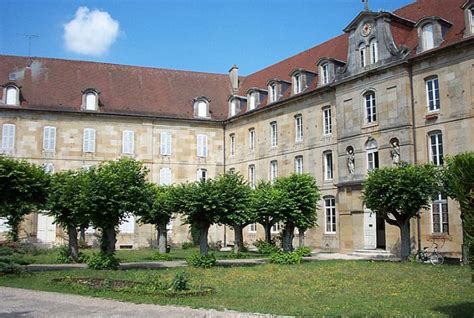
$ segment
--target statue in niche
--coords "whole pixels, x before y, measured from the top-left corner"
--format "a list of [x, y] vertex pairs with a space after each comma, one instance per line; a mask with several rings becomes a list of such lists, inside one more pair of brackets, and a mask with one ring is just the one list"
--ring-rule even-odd
[[355, 172], [355, 158], [354, 151], [352, 147], [348, 147], [347, 152], [348, 153], [347, 160], [347, 167], [350, 174], [353, 175]]
[[392, 164], [397, 165], [400, 163], [400, 148], [399, 143], [397, 139], [395, 139], [391, 141], [392, 148], [391, 151]]

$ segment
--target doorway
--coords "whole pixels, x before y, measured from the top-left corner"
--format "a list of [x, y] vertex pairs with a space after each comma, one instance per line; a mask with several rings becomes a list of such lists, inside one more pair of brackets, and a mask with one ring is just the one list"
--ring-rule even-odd
[[383, 216], [377, 215], [376, 218], [376, 233], [377, 249], [386, 249], [386, 245], [385, 226], [385, 221]]

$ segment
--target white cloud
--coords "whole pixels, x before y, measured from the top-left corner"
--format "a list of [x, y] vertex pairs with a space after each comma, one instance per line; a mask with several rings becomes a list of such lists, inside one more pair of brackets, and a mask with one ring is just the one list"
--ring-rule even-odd
[[85, 55], [100, 56], [107, 52], [110, 47], [115, 41], [119, 33], [119, 22], [113, 19], [108, 12], [97, 10], [90, 10], [86, 7], [79, 7], [77, 10], [73, 19], [64, 25], [64, 36], [63, 34], [66, 49], [73, 52]]

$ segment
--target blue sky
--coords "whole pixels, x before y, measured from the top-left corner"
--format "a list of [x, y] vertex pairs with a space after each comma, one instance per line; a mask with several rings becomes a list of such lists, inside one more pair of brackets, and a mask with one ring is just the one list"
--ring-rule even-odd
[[[39, 38], [32, 40], [32, 55], [36, 56], [83, 60], [221, 73], [225, 73], [234, 64], [238, 65], [242, 76], [251, 73], [304, 50], [342, 33], [342, 29], [364, 8], [361, 0], [249, 0], [245, 1], [223, 0], [188, 1], [184, 0], [116, 0], [112, 1], [38, 0], [17, 1], [3, 0], [0, 15], [0, 54], [27, 56], [28, 52], [28, 39], [20, 34], [38, 34]], [[65, 25], [76, 18], [79, 7], [88, 7], [80, 11], [86, 14], [101, 11], [96, 23], [108, 23], [108, 34], [94, 31], [95, 29], [88, 29], [90, 33], [71, 27], [72, 38], [83, 42], [74, 46], [80, 49], [82, 43], [98, 43], [92, 49], [101, 47], [103, 52], [92, 54], [88, 52], [79, 53], [65, 44]], [[391, 11], [415, 0], [370, 0], [370, 7], [373, 11], [384, 10]]]

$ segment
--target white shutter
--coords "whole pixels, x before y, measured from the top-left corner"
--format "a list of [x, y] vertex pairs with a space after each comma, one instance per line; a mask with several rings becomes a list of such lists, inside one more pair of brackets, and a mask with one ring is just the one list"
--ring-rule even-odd
[[7, 151], [13, 151], [15, 142], [15, 125], [11, 124], [4, 124], [2, 130], [2, 150]]
[[95, 129], [90, 128], [86, 128], [84, 129], [83, 144], [83, 151], [86, 152], [95, 152], [95, 139], [96, 135], [95, 133]]
[[8, 232], [9, 231], [9, 227], [7, 223], [7, 219], [5, 218], [0, 218], [0, 233], [4, 232]]
[[207, 157], [207, 135], [197, 135], [197, 156], [200, 157]]
[[160, 154], [163, 155], [167, 155], [167, 156], [171, 155], [171, 133], [167, 132], [162, 132], [160, 135]]
[[171, 169], [169, 168], [161, 168], [160, 171], [160, 184], [161, 186], [166, 185], [171, 185]]
[[119, 226], [119, 232], [123, 234], [133, 234], [135, 229], [135, 219], [133, 215], [129, 215]]
[[14, 87], [8, 87], [6, 90], [6, 100], [5, 100], [7, 105], [17, 105], [18, 103], [18, 89]]
[[55, 150], [56, 140], [56, 127], [49, 126], [45, 126], [44, 128], [43, 135], [43, 149], [46, 151], [53, 151]]
[[133, 154], [134, 152], [134, 131], [126, 130], [124, 132], [123, 130], [122, 141], [122, 153], [127, 154]]

